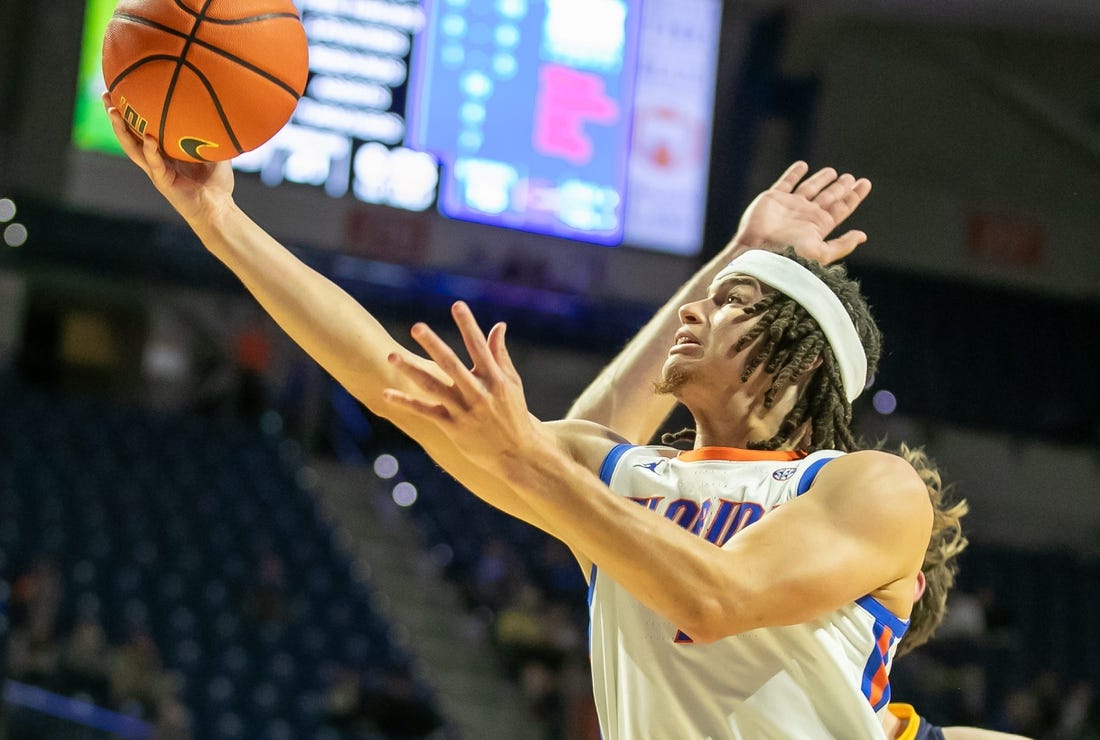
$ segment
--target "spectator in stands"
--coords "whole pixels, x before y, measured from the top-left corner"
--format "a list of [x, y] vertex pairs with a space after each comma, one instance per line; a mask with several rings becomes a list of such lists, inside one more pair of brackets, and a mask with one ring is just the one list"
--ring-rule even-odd
[[500, 654], [507, 673], [514, 679], [519, 675], [523, 666], [530, 660], [543, 654], [547, 648], [543, 627], [542, 612], [546, 605], [541, 592], [532, 583], [522, 585], [515, 599], [500, 609], [492, 626], [492, 633], [494, 645]]
[[526, 712], [532, 723], [528, 730], [536, 740], [564, 740], [565, 709], [560, 669], [537, 660], [529, 660], [521, 668], [519, 679]]
[[23, 575], [17, 579], [13, 588], [11, 610], [12, 627], [9, 648], [9, 675], [19, 681], [48, 688], [53, 686], [60, 663], [62, 648], [58, 633], [58, 615], [62, 593], [62, 583], [60, 573], [54, 564], [47, 560], [39, 560]]
[[174, 696], [165, 696], [158, 706], [156, 720], [153, 727], [153, 734], [151, 740], [192, 740], [190, 713], [186, 707]]
[[162, 670], [160, 657], [152, 638], [142, 630], [134, 628], [128, 641], [117, 649], [111, 664], [110, 681], [112, 705], [121, 712], [148, 720], [155, 717], [161, 702], [169, 696], [171, 687], [168, 677]]
[[60, 693], [82, 699], [101, 706], [107, 706], [111, 697], [111, 686], [107, 668], [110, 664], [110, 655], [105, 631], [97, 618], [87, 615], [80, 618], [70, 633], [60, 664], [57, 682], [57, 688]]
[[1065, 695], [1054, 734], [1059, 738], [1070, 740], [1100, 740], [1100, 706], [1097, 705], [1095, 688], [1089, 683], [1084, 681], [1077, 681]]
[[364, 721], [362, 714], [362, 702], [361, 679], [358, 672], [348, 667], [338, 667], [333, 673], [324, 695], [324, 712], [326, 725], [346, 736], [356, 737]]

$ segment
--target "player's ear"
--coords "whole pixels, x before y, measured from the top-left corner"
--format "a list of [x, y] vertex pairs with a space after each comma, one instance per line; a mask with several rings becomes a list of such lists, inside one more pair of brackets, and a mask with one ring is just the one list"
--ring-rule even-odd
[[924, 572], [918, 572], [915, 583], [913, 601], [915, 604], [922, 597], [926, 589], [927, 583]]

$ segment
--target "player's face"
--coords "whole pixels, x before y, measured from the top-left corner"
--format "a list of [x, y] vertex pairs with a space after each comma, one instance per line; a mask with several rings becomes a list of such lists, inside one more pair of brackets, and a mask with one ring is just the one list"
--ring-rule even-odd
[[752, 351], [752, 345], [739, 351], [735, 349], [738, 341], [759, 320], [759, 316], [746, 314], [745, 309], [761, 300], [771, 289], [761, 285], [757, 280], [746, 276], [732, 275], [710, 285], [706, 298], [681, 306], [679, 313], [681, 326], [666, 359], [661, 390], [678, 395], [690, 385], [705, 385], [714, 390], [738, 383], [744, 367], [745, 358]]

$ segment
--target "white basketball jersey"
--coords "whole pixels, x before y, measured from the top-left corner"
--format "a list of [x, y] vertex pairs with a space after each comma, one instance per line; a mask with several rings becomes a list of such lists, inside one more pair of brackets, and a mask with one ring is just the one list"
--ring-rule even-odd
[[[888, 673], [896, 645], [909, 624], [868, 596], [805, 624], [757, 629], [708, 644], [698, 644], [594, 567], [589, 588], [591, 654], [594, 694], [604, 740], [684, 740], [700, 738], [762, 740], [766, 738], [881, 738], [885, 736], [877, 714], [890, 700]], [[806, 492], [822, 465], [843, 453], [823, 450], [803, 457], [796, 453], [704, 448], [683, 453], [668, 447], [619, 445], [608, 454], [600, 475], [616, 494], [633, 499], [719, 547], [774, 508]], [[790, 542], [791, 558], [814, 557]]]

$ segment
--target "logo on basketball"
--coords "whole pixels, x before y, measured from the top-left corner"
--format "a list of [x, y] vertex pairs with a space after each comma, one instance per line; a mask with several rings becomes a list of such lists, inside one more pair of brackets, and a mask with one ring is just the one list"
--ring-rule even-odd
[[772, 474], [773, 478], [779, 481], [785, 481], [792, 477], [797, 469], [793, 467], [792, 467], [775, 470]]
[[140, 115], [128, 102], [125, 97], [120, 97], [122, 115], [127, 125], [141, 136], [144, 136], [148, 123], [147, 119]]
[[189, 156], [196, 160], [203, 161], [209, 161], [200, 150], [205, 147], [218, 148], [218, 144], [195, 137], [182, 137], [178, 143], [179, 148]]

